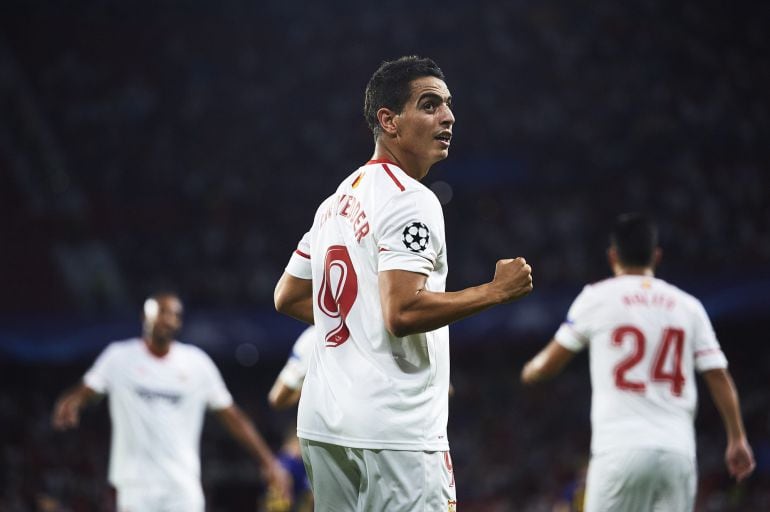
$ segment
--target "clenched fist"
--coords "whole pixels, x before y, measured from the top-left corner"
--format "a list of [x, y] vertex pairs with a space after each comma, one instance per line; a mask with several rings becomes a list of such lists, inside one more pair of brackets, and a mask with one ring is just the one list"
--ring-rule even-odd
[[520, 298], [530, 293], [533, 289], [532, 270], [530, 266], [523, 257], [518, 257], [514, 259], [502, 259], [497, 262], [494, 277], [491, 284], [495, 290], [499, 293], [501, 298], [500, 302], [509, 302]]

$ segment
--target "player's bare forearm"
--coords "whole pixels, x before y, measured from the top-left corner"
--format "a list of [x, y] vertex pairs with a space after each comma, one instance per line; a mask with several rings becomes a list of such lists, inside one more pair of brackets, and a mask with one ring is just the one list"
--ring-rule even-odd
[[727, 447], [725, 453], [725, 460], [729, 473], [739, 481], [743, 480], [752, 473], [756, 465], [752, 449], [747, 440], [741, 415], [738, 394], [730, 373], [724, 369], [717, 369], [704, 372], [703, 377], [706, 382], [713, 400], [723, 420], [727, 436]]
[[276, 310], [286, 315], [312, 325], [314, 323], [313, 314], [312, 291], [312, 281], [308, 279], [301, 279], [284, 272], [276, 285], [274, 292], [274, 301]]
[[279, 496], [290, 497], [291, 477], [274, 456], [272, 452], [252, 422], [237, 405], [234, 404], [226, 408], [217, 411], [217, 415], [229, 433], [257, 459], [271, 487], [274, 487]]
[[512, 301], [524, 296], [532, 290], [531, 269], [521, 257], [515, 260], [502, 260], [498, 262], [494, 279], [489, 283], [455, 292], [433, 292], [426, 289], [426, 276], [418, 273], [400, 270], [383, 271], [379, 273], [379, 288], [385, 326], [394, 336], [401, 337], [411, 334], [431, 331], [475, 314], [496, 305]]
[[733, 381], [729, 373], [723, 369], [717, 369], [704, 372], [703, 377], [706, 382], [713, 400], [723, 420], [727, 435], [728, 440], [735, 440], [745, 436], [744, 428], [740, 412], [739, 401], [736, 389]]
[[237, 405], [233, 405], [217, 411], [217, 415], [230, 434], [234, 438], [248, 450], [250, 454], [256, 458], [262, 466], [269, 466], [274, 460], [274, 456], [268, 446], [251, 421], [242, 411]]
[[52, 417], [52, 426], [57, 430], [64, 430], [79, 426], [80, 411], [88, 404], [98, 399], [99, 395], [98, 393], [81, 382], [64, 392], [56, 402], [54, 406]]
[[539, 352], [536, 356], [526, 363], [521, 373], [521, 379], [522, 383], [530, 385], [549, 379], [560, 373], [569, 361], [573, 358], [575, 354], [561, 345], [556, 340], [552, 340], [548, 345]]
[[[496, 303], [481, 287], [470, 288], [459, 292], [431, 292], [424, 288], [425, 276], [403, 271], [384, 271], [379, 276], [381, 301], [385, 325], [389, 332], [395, 336], [402, 337], [411, 334], [431, 331], [472, 315], [490, 307]], [[398, 274], [410, 274], [417, 277], [413, 279], [407, 278]]]

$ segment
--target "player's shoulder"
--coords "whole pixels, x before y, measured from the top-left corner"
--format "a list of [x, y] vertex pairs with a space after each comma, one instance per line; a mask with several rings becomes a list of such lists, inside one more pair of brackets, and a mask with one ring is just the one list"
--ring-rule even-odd
[[174, 351], [176, 350], [185, 357], [191, 358], [199, 360], [211, 361], [211, 358], [209, 354], [199, 346], [193, 344], [180, 341], [175, 341]]
[[618, 295], [625, 293], [631, 288], [638, 284], [630, 282], [622, 276], [612, 276], [585, 285], [576, 299], [576, 302], [587, 305], [594, 304], [604, 304], [608, 302], [612, 302]]
[[583, 290], [595, 290], [600, 289], [604, 287], [611, 286], [615, 283], [615, 277], [608, 277], [592, 282], [588, 283], [584, 286]]
[[132, 353], [142, 350], [144, 346], [144, 341], [140, 338], [129, 338], [129, 339], [110, 341], [103, 351], [117, 354]]
[[201, 368], [216, 369], [217, 366], [210, 354], [200, 347], [189, 343], [177, 342], [177, 346], [183, 351], [182, 356], [192, 365], [199, 365]]
[[582, 289], [580, 295], [582, 297], [592, 297], [604, 295], [610, 290], [617, 287], [619, 283], [615, 277], [609, 277], [603, 279], [585, 284]]
[[385, 160], [373, 160], [368, 162], [352, 174], [353, 183], [360, 177], [362, 181], [367, 177], [375, 183], [375, 188], [378, 194], [383, 194], [391, 196], [404, 197], [414, 194], [425, 195], [437, 201], [434, 193], [427, 187], [418, 180], [411, 177], [400, 167], [396, 163]]
[[304, 329], [302, 333], [297, 337], [297, 342], [306, 343], [313, 340], [317, 333], [317, 327], [311, 325]]
[[309, 326], [299, 335], [295, 342], [293, 347], [293, 351], [298, 352], [303, 354], [309, 352], [312, 348], [313, 342], [316, 338], [317, 334], [317, 328], [314, 326]]
[[675, 296], [677, 300], [691, 309], [699, 309], [703, 308], [701, 301], [692, 294], [676, 285], [659, 278], [655, 278], [656, 284], [662, 288], [667, 290], [670, 295]]

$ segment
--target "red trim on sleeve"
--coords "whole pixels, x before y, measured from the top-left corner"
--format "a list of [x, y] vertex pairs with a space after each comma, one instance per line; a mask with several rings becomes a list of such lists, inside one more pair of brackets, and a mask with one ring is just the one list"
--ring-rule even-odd
[[380, 247], [378, 252], [387, 252], [390, 250], [384, 247]]
[[709, 355], [715, 353], [721, 353], [721, 349], [717, 348], [711, 348], [709, 349], [701, 350], [695, 352], [695, 357], [701, 357], [707, 355]]
[[310, 255], [306, 254], [298, 249], [294, 251], [296, 252], [295, 253], [302, 257], [309, 259], [311, 259]]
[[394, 182], [401, 191], [405, 191], [405, 187], [401, 184], [389, 168], [387, 164], [386, 163], [382, 163], [382, 165], [386, 172]]

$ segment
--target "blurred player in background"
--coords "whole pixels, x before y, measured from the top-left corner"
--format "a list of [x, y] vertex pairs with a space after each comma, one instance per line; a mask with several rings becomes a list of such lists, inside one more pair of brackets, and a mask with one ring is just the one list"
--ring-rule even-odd
[[531, 384], [558, 374], [579, 350], [589, 347], [592, 399], [591, 421], [592, 425], [591, 459], [587, 476], [585, 508], [586, 512], [685, 511], [693, 510], [697, 482], [694, 421], [697, 399], [694, 371], [700, 372], [720, 413], [727, 433], [725, 460], [729, 473], [739, 481], [750, 475], [756, 463], [746, 438], [737, 393], [724, 356], [703, 306], [697, 299], [664, 281], [654, 277], [654, 269], [662, 254], [657, 245], [657, 229], [649, 219], [639, 214], [626, 214], [618, 218], [611, 234], [608, 259], [615, 277], [586, 287], [571, 306], [566, 320], [550, 343], [522, 368], [522, 382]]
[[299, 404], [298, 429], [303, 458], [311, 481], [317, 510], [374, 511], [455, 510], [455, 484], [446, 432], [448, 408], [449, 374], [448, 324], [491, 307], [523, 297], [532, 290], [531, 268], [522, 258], [498, 260], [493, 281], [457, 292], [446, 293], [447, 259], [443, 213], [437, 197], [420, 182], [434, 165], [448, 156], [455, 119], [451, 109], [451, 96], [440, 69], [431, 59], [407, 57], [383, 63], [370, 79], [365, 92], [364, 114], [376, 140], [373, 158], [350, 175], [318, 209], [310, 231], [301, 240], [275, 290], [277, 311], [316, 325], [318, 333]]
[[298, 403], [306, 374], [308, 369], [308, 365], [313, 349], [313, 340], [318, 335], [317, 330], [313, 325], [304, 330], [294, 343], [291, 353], [285, 365], [280, 372], [268, 394], [268, 400], [271, 407], [278, 409], [285, 409]]
[[[268, 401], [271, 407], [278, 409], [284, 409], [294, 406], [299, 400], [310, 357], [314, 346], [313, 339], [317, 335], [317, 330], [313, 325], [304, 330], [294, 343], [290, 356], [275, 381], [268, 395]], [[273, 492], [268, 492], [267, 507], [268, 512], [282, 512], [290, 510], [294, 512], [307, 512], [313, 509], [313, 500], [310, 486], [301, 456], [299, 441], [296, 435], [296, 426], [286, 433], [284, 443], [278, 456], [279, 461], [293, 477], [293, 493], [290, 501], [282, 499]]]
[[200, 480], [200, 437], [206, 408], [213, 410], [231, 435], [241, 443], [257, 460], [270, 485], [288, 495], [290, 478], [275, 458], [253, 424], [234, 402], [216, 366], [206, 353], [197, 347], [174, 340], [182, 325], [182, 302], [174, 293], [158, 293], [144, 303], [143, 337], [111, 343], [102, 353], [80, 383], [60, 397], [54, 408], [52, 421], [55, 429], [66, 429], [78, 426], [81, 409], [102, 395], [108, 395], [112, 432], [109, 472], [109, 481], [117, 489], [117, 511], [125, 512], [204, 512], [204, 497]]

